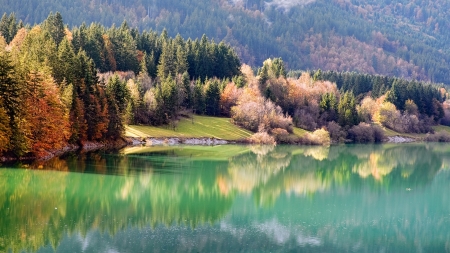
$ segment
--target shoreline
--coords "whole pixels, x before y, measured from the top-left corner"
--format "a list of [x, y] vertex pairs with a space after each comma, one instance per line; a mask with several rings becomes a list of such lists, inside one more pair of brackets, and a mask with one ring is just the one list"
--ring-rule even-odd
[[[246, 139], [232, 141], [210, 137], [186, 138], [174, 137], [131, 137], [127, 136], [115, 141], [95, 142], [86, 142], [81, 145], [69, 144], [60, 149], [47, 151], [47, 154], [41, 157], [31, 156], [26, 156], [18, 158], [13, 156], [0, 156], [0, 162], [2, 163], [22, 161], [40, 160], [42, 161], [49, 160], [55, 157], [58, 157], [71, 152], [87, 152], [107, 149], [109, 150], [142, 145], [147, 146], [162, 146], [167, 145], [171, 146], [180, 145], [196, 145], [211, 146], [233, 144], [252, 144]], [[422, 139], [418, 139], [399, 135], [395, 136], [386, 137], [384, 141], [379, 144], [393, 143], [396, 144], [422, 142], [426, 142]], [[295, 146], [300, 144], [291, 144]], [[282, 144], [290, 144], [288, 143], [279, 143]]]
[[39, 157], [35, 156], [28, 155], [21, 157], [16, 157], [12, 155], [8, 155], [0, 156], [0, 163], [9, 163], [21, 161], [44, 161], [49, 160], [55, 157], [57, 157], [73, 152], [87, 152], [105, 149], [118, 149], [123, 148], [132, 144], [127, 140], [128, 139], [124, 137], [115, 141], [93, 142], [85, 142], [81, 145], [73, 144], [69, 144], [59, 149], [47, 150], [45, 155]]

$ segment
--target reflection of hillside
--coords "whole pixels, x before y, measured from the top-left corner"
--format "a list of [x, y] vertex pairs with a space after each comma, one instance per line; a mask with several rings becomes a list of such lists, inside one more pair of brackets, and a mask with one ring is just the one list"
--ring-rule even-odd
[[[126, 155], [91, 153], [80, 157], [74, 156], [53, 160], [46, 164], [38, 163], [29, 166], [37, 170], [0, 170], [0, 217], [5, 217], [0, 224], [0, 253], [10, 248], [15, 252], [25, 249], [35, 251], [46, 243], [57, 245], [65, 233], [79, 232], [83, 235], [94, 228], [114, 234], [128, 227], [156, 226], [161, 223], [170, 228], [176, 224], [183, 224], [191, 228], [220, 221], [232, 207], [236, 194], [252, 195], [257, 207], [268, 206], [274, 208], [276, 202], [291, 194], [298, 196], [312, 196], [318, 193], [325, 195], [337, 192], [342, 196], [336, 204], [345, 200], [346, 193], [363, 189], [370, 199], [361, 198], [359, 202], [376, 201], [379, 192], [406, 193], [405, 188], [415, 189], [429, 184], [442, 167], [443, 159], [448, 153], [446, 147], [438, 146], [417, 144], [413, 145], [360, 145], [338, 146], [329, 148], [282, 146], [273, 147], [259, 146], [240, 148], [238, 154], [226, 159], [213, 159], [204, 147], [201, 156], [190, 157], [188, 148], [173, 148], [150, 153], [134, 153]], [[356, 211], [350, 216], [360, 220], [363, 214]], [[334, 199], [329, 199], [315, 212], [319, 212]], [[365, 210], [364, 214], [377, 215], [375, 211]], [[50, 169], [55, 171], [38, 171], [41, 169]]]
[[[2, 217], [2, 222], [0, 228], [0, 252], [6, 252], [10, 247], [14, 253], [24, 248], [36, 251], [47, 241], [51, 243], [60, 241], [62, 234], [58, 234], [52, 233], [52, 228], [60, 226], [62, 220], [58, 217], [64, 217], [67, 210], [67, 205], [64, 199], [63, 186], [66, 182], [66, 177], [67, 173], [58, 173], [51, 177], [46, 178], [46, 180], [36, 180], [36, 172], [24, 170], [23, 171], [5, 170], [0, 170], [0, 217]], [[30, 184], [34, 190], [30, 191]]]
[[[200, 161], [191, 164], [191, 169], [183, 168], [184, 161], [178, 161], [180, 170], [176, 166], [163, 171], [164, 164], [176, 163], [177, 161], [169, 158], [150, 159], [146, 158], [90, 154], [82, 158], [70, 157], [64, 162], [51, 162], [51, 169], [56, 170], [95, 172], [107, 171], [114, 165], [120, 170], [112, 173], [130, 176], [101, 175], [86, 173], [65, 173], [50, 171], [16, 170], [0, 170], [0, 217], [6, 217], [0, 224], [0, 252], [7, 251], [10, 247], [14, 253], [24, 249], [35, 251], [47, 243], [57, 246], [65, 233], [80, 232], [84, 234], [95, 228], [114, 234], [118, 231], [130, 226], [139, 227], [150, 225], [164, 224], [168, 226], [183, 224], [193, 227], [206, 223], [212, 223], [224, 216], [231, 206], [233, 196], [223, 196], [215, 182], [217, 169], [220, 169], [220, 164]], [[151, 170], [139, 172], [138, 167], [131, 168], [131, 165], [150, 169], [154, 168], [157, 174], [151, 172]]]
[[[251, 148], [252, 152], [236, 156], [230, 159], [227, 173], [219, 176], [217, 180], [222, 193], [226, 195], [234, 191], [247, 194], [253, 193], [256, 201], [258, 205], [271, 205], [281, 193], [291, 193], [304, 195], [306, 194], [324, 190], [328, 185], [316, 176], [315, 169], [292, 170], [290, 165], [293, 151], [292, 147], [282, 146], [268, 148], [264, 147], [257, 147]], [[311, 152], [307, 155], [320, 154], [325, 153], [319, 149], [319, 152]]]
[[261, 152], [261, 149], [253, 148], [258, 151], [256, 154], [252, 152], [231, 158], [229, 164], [227, 174], [226, 186], [223, 190], [228, 193], [228, 188], [237, 190], [240, 192], [249, 193], [257, 186], [265, 183], [274, 175], [278, 173], [289, 165], [291, 155], [289, 153], [265, 150], [269, 152]]
[[[374, 189], [378, 189], [382, 186], [392, 189], [428, 184], [435, 174], [442, 166], [442, 158], [430, 148], [422, 145], [349, 145], [347, 146], [323, 147], [303, 147], [295, 149], [281, 146], [273, 148], [252, 148], [253, 152], [236, 156], [230, 159], [229, 166], [226, 174], [221, 175], [216, 179], [222, 194], [226, 195], [234, 191], [248, 194], [253, 192], [257, 204], [272, 205], [281, 193], [301, 195], [306, 195], [334, 188], [360, 187], [364, 184], [369, 185]], [[297, 156], [291, 154], [300, 152]]]
[[[389, 177], [390, 180], [394, 179], [398, 174], [406, 181], [412, 176], [411, 180], [427, 182], [432, 179], [437, 171], [441, 168], [442, 160], [442, 156], [438, 156], [436, 152], [431, 149], [426, 148], [424, 145], [412, 145], [410, 146], [394, 146], [384, 149], [375, 149], [367, 155], [363, 156], [359, 155], [361, 162], [354, 165], [352, 171], [358, 174], [363, 178], [370, 176], [377, 180], [382, 180]], [[357, 149], [349, 149], [350, 153], [354, 153]], [[397, 182], [402, 179], [397, 179], [396, 182]]]
[[306, 156], [310, 156], [316, 160], [317, 160], [321, 161], [327, 159], [329, 156], [330, 147], [318, 146], [312, 146], [314, 147], [309, 147], [305, 149], [303, 155]]

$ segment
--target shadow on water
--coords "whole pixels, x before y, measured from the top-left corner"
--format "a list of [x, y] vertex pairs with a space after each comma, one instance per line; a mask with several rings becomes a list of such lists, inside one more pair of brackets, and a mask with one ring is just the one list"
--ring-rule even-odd
[[[49, 244], [55, 249], [77, 234], [82, 242], [92, 236], [113, 244], [129, 232], [143, 236], [161, 237], [159, 242], [151, 240], [132, 250], [145, 251], [145, 247], [165, 247], [170, 251], [209, 251], [218, 247], [224, 251], [261, 251], [263, 245], [268, 250], [296, 251], [299, 247], [321, 251], [351, 251], [350, 245], [359, 251], [370, 251], [370, 242], [374, 250], [384, 250], [381, 244], [399, 251], [410, 249], [406, 245], [416, 242], [418, 237], [430, 237], [441, 246], [450, 241], [450, 199], [442, 192], [448, 192], [450, 146], [435, 144], [388, 145], [352, 145], [325, 147], [285, 146], [242, 146], [194, 147], [188, 146], [131, 148], [116, 152], [97, 152], [74, 154], [44, 162], [0, 168], [0, 217], [5, 217], [0, 223], [0, 251], [36, 251]], [[185, 239], [184, 246], [170, 246], [169, 237]], [[419, 239], [421, 250], [436, 245]], [[202, 248], [185, 243], [203, 240]], [[252, 248], [239, 249], [238, 245], [253, 245]], [[391, 241], [383, 234], [397, 239]], [[128, 250], [121, 243], [122, 250]]]

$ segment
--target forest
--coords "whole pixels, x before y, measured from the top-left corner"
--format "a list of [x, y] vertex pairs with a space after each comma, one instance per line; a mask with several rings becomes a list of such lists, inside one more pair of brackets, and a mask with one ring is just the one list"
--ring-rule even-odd
[[[179, 35], [170, 38], [166, 29], [159, 33], [151, 30], [141, 32], [124, 22], [119, 26], [105, 27], [97, 23], [70, 28], [64, 24], [62, 14], [53, 12], [39, 25], [30, 26], [16, 20], [14, 14], [8, 14], [9, 25], [0, 38], [0, 152], [18, 157], [31, 154], [40, 157], [54, 150], [63, 148], [69, 143], [82, 146], [90, 142], [114, 141], [122, 138], [125, 124], [166, 125], [175, 129], [179, 119], [194, 114], [229, 117], [233, 123], [254, 132], [249, 141], [256, 143], [294, 143], [321, 144], [333, 142], [379, 142], [384, 139], [381, 126], [403, 133], [424, 133], [433, 132], [431, 126], [439, 123], [450, 124], [450, 109], [444, 102], [447, 96], [444, 86], [398, 78], [349, 72], [317, 71], [288, 71], [282, 58], [266, 59], [257, 71], [245, 64], [241, 64], [239, 57], [230, 45], [224, 42], [217, 43], [204, 35], [199, 39], [185, 39]], [[293, 127], [298, 127], [311, 131], [304, 139], [292, 139]]]
[[[40, 25], [23, 27], [22, 22], [11, 22], [8, 32], [11, 36], [6, 39], [0, 36], [0, 152], [21, 156], [30, 153], [40, 156], [50, 150], [63, 148], [67, 143], [82, 145], [89, 141], [115, 140], [123, 136], [124, 124], [138, 121], [143, 123], [162, 124], [171, 121], [178, 103], [179, 92], [187, 89], [178, 87], [184, 85], [189, 86], [192, 79], [203, 88], [212, 96], [218, 92], [218, 79], [211, 79], [207, 77], [228, 78], [239, 75], [240, 61], [232, 49], [223, 43], [217, 44], [204, 36], [201, 40], [184, 40], [179, 36], [170, 39], [165, 31], [158, 35], [154, 32], [137, 33], [124, 22], [120, 27], [106, 28], [97, 24], [92, 24], [88, 27], [84, 26], [70, 30], [64, 26], [61, 14], [52, 14]], [[212, 114], [217, 114], [214, 108], [206, 107], [205, 112]], [[131, 116], [135, 110], [147, 114]], [[119, 70], [124, 75], [109, 74]], [[134, 77], [125, 82], [126, 75]], [[144, 105], [154, 110], [143, 110]], [[145, 96], [147, 104], [140, 103]]]
[[[108, 0], [69, 1], [65, 0], [31, 1], [15, 0], [0, 0], [1, 12], [15, 13], [16, 19], [31, 24], [39, 24], [46, 19], [50, 11], [59, 11], [70, 26], [80, 26], [84, 23], [99, 23], [109, 27], [114, 24], [119, 25], [126, 19], [129, 25], [142, 31], [152, 29], [160, 34], [165, 28], [170, 36], [174, 37], [178, 34], [185, 38], [200, 38], [203, 34], [216, 41], [224, 41], [232, 46], [243, 63], [255, 68], [268, 58], [282, 57], [288, 69], [345, 71], [401, 77], [411, 80], [418, 80], [450, 84], [450, 79], [447, 74], [450, 70], [449, 2], [444, 0], [407, 1], [403, 0], [386, 1], [360, 0], [347, 1], [339, 0], [304, 0], [300, 1], [262, 0]], [[8, 27], [7, 16], [3, 16], [0, 26], [0, 30]]]

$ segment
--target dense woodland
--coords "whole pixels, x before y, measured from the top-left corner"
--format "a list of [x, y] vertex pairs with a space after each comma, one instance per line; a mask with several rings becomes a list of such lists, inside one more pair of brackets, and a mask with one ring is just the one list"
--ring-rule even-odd
[[[165, 125], [176, 129], [179, 118], [197, 114], [231, 117], [232, 122], [256, 133], [249, 141], [257, 143], [269, 143], [282, 142], [319, 144], [344, 141], [367, 142], [382, 141], [381, 125], [402, 133], [425, 133], [433, 131], [431, 126], [438, 123], [450, 124], [448, 109], [443, 103], [446, 97], [446, 90], [439, 86], [420, 82], [382, 76], [333, 71], [287, 72], [284, 61], [280, 58], [267, 59], [256, 73], [250, 66], [241, 63], [231, 46], [223, 42], [217, 43], [203, 35], [200, 39], [185, 39], [178, 35], [174, 38], [169, 37], [167, 31], [159, 33], [152, 31], [139, 32], [124, 22], [118, 27], [114, 26], [107, 28], [96, 23], [68, 29], [60, 13], [50, 14], [45, 21], [35, 26], [25, 26], [11, 15], [6, 38], [0, 36], [0, 152], [18, 156], [29, 154], [43, 156], [49, 151], [62, 148], [69, 143], [83, 145], [88, 142], [113, 141], [121, 138], [125, 124], [138, 124]], [[293, 126], [314, 131], [303, 138], [292, 138]]]
[[[12, 22], [8, 30], [11, 36], [6, 40], [0, 35], [0, 151], [20, 156], [30, 153], [37, 155], [45, 155], [46, 151], [61, 148], [70, 143], [82, 145], [89, 141], [116, 140], [122, 136], [125, 123], [143, 123], [160, 124], [172, 122], [175, 114], [180, 106], [191, 109], [193, 101], [184, 99], [192, 97], [190, 87], [191, 83], [196, 83], [206, 95], [206, 100], [219, 92], [218, 81], [208, 77], [229, 78], [239, 75], [240, 61], [231, 48], [223, 43], [217, 44], [203, 36], [201, 40], [184, 40], [179, 36], [170, 39], [165, 31], [158, 35], [153, 32], [138, 33], [136, 30], [130, 29], [125, 22], [119, 27], [106, 28], [95, 23], [88, 27], [84, 26], [70, 30], [65, 27], [61, 14], [50, 14], [42, 24], [24, 28], [21, 22]], [[197, 112], [218, 115], [216, 109], [204, 105], [205, 101], [201, 100], [202, 105], [198, 106]], [[121, 70], [122, 76], [107, 73]], [[128, 74], [134, 79], [125, 79]], [[181, 98], [182, 91], [186, 95]]]
[[[362, 0], [345, 1], [339, 0], [284, 0], [175, 0], [92, 0], [84, 1], [50, 0], [46, 1], [0, 0], [1, 11], [8, 13], [15, 12], [16, 19], [32, 24], [38, 24], [47, 18], [49, 11], [60, 11], [70, 26], [81, 26], [83, 22], [89, 23], [96, 22], [107, 26], [118, 25], [126, 19], [130, 26], [143, 30], [153, 29], [159, 33], [166, 29], [173, 38], [179, 33], [183, 37], [199, 38], [204, 34], [216, 41], [224, 41], [233, 46], [243, 63], [256, 67], [267, 58], [282, 57], [289, 69], [316, 69], [340, 71], [356, 71], [360, 73], [377, 74], [450, 84], [450, 79], [447, 74], [450, 70], [450, 22], [448, 18], [450, 10], [450, 2], [443, 0], [433, 1], [429, 0], [413, 1], [400, 0], [388, 1]], [[8, 27], [7, 17], [3, 16], [0, 29]]]

